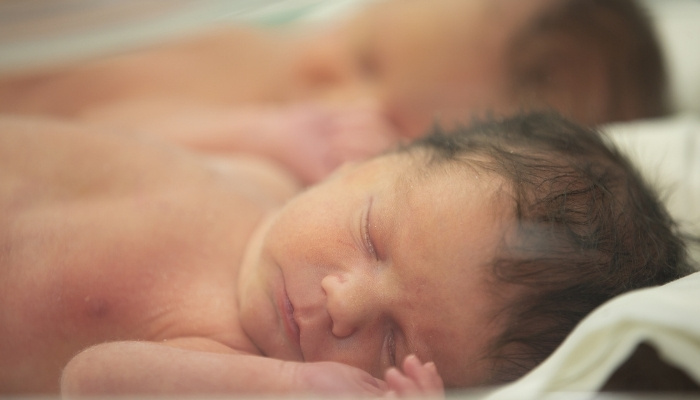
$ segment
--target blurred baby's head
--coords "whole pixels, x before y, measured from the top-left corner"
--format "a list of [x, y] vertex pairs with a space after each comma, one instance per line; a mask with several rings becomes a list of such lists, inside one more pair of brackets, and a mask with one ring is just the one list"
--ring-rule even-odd
[[[576, 125], [555, 114], [537, 113], [457, 129], [453, 132], [439, 131], [406, 148], [409, 153], [428, 157], [426, 172], [443, 171], [445, 166], [463, 165], [466, 170], [480, 169], [503, 177], [508, 188], [501, 192], [512, 197], [512, 213], [515, 217], [497, 249], [491, 265], [494, 295], [507, 299], [497, 318], [502, 329], [485, 353], [492, 370], [484, 384], [498, 384], [516, 379], [545, 359], [563, 340], [581, 319], [606, 300], [629, 290], [666, 283], [693, 271], [686, 258], [685, 248], [673, 222], [655, 195], [625, 158], [615, 150], [596, 132]], [[457, 173], [454, 184], [459, 185]]]
[[342, 25], [335, 25], [331, 31], [314, 37], [303, 53], [299, 67], [301, 86], [311, 95], [342, 101], [370, 98], [376, 100], [381, 111], [404, 135], [414, 137], [423, 134], [435, 118], [444, 124], [460, 122], [465, 118], [512, 114], [527, 110], [554, 109], [584, 125], [658, 115], [664, 111], [665, 76], [660, 52], [649, 21], [633, 0], [390, 0], [379, 2]]

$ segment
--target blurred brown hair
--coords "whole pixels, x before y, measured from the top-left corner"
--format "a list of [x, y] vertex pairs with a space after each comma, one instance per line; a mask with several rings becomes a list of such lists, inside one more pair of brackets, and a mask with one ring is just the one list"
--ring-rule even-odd
[[522, 102], [539, 108], [553, 103], [568, 116], [581, 123], [592, 124], [661, 116], [668, 112], [667, 78], [663, 55], [650, 19], [642, 7], [633, 0], [555, 0], [514, 36], [509, 53], [513, 92]]

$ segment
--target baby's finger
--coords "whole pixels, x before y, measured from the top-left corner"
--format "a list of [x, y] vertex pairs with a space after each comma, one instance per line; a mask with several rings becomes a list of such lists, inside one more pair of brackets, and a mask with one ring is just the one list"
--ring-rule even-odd
[[397, 369], [395, 368], [390, 368], [385, 374], [385, 381], [389, 387], [390, 391], [392, 391], [398, 396], [411, 396], [420, 394], [420, 389], [416, 383], [410, 378], [406, 376]]
[[410, 355], [404, 360], [403, 369], [404, 373], [415, 382], [418, 387], [425, 393], [441, 393], [444, 391], [443, 387], [443, 383], [438, 373], [434, 363], [430, 362], [422, 365], [420, 361], [415, 355]]
[[425, 369], [419, 359], [414, 355], [409, 355], [404, 359], [403, 366], [403, 370], [404, 374], [410, 378], [422, 389], [429, 388], [431, 379], [429, 371]]
[[428, 392], [442, 396], [444, 395], [444, 383], [437, 370], [436, 365], [432, 362], [428, 362], [423, 366], [428, 372], [429, 377], [426, 379], [426, 383], [430, 386], [423, 388]]

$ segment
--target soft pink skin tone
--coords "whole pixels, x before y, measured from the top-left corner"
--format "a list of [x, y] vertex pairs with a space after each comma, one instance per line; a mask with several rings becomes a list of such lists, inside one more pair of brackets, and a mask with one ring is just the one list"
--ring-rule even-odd
[[[489, 282], [487, 263], [504, 232], [508, 206], [500, 195], [501, 180], [486, 174], [450, 170], [425, 176], [416, 174], [421, 157], [390, 155], [338, 169], [334, 177], [296, 196], [299, 187], [287, 173], [259, 158], [205, 157], [152, 138], [42, 120], [0, 117], [0, 216], [0, 244], [6, 249], [0, 262], [0, 392], [10, 393], [106, 395], [111, 394], [260, 394], [302, 393], [368, 395], [440, 393], [440, 378], [449, 386], [477, 384], [484, 379], [483, 349], [499, 328], [493, 314], [501, 305]], [[384, 372], [412, 353], [432, 364], [421, 365], [409, 357], [399, 372]], [[285, 289], [293, 309], [286, 305]]]
[[404, 136], [413, 137], [423, 134], [435, 117], [442, 119], [468, 119], [487, 110], [511, 112], [518, 103], [509, 89], [505, 54], [509, 37], [546, 3], [554, 0], [393, 0], [370, 6], [354, 15], [317, 28], [313, 25], [278, 29], [258, 29], [242, 26], [227, 27], [169, 43], [68, 66], [17, 74], [0, 81], [0, 111], [47, 114], [81, 118], [102, 108], [126, 102], [192, 101], [206, 106], [217, 105], [232, 108], [254, 104], [276, 104], [313, 101], [351, 106], [369, 101], [377, 104], [380, 114]]
[[345, 24], [335, 24], [325, 32], [310, 37], [302, 45], [294, 64], [298, 72], [293, 80], [299, 96], [343, 104], [369, 99], [377, 103], [383, 116], [393, 124], [403, 136], [420, 137], [435, 120], [445, 123], [465, 121], [488, 112], [511, 112], [519, 106], [511, 90], [506, 54], [510, 36], [548, 0], [491, 0], [485, 1], [441, 0], [433, 1], [409, 0], [380, 2], [348, 20]]
[[604, 113], [606, 86], [595, 56], [581, 49], [581, 68], [571, 75], [554, 76], [556, 89], [531, 104], [522, 104], [522, 94], [513, 92], [506, 56], [511, 36], [545, 5], [555, 0], [395, 0], [377, 4], [355, 16], [315, 29], [293, 28], [278, 30], [231, 27], [163, 45], [56, 69], [0, 77], [0, 113], [46, 115], [149, 132], [200, 150], [221, 152], [233, 150], [272, 158], [292, 170], [304, 184], [317, 182], [346, 160], [360, 160], [383, 151], [402, 140], [424, 135], [435, 120], [443, 123], [468, 122], [487, 113], [506, 114], [528, 107], [551, 105], [589, 124]]
[[[254, 236], [243, 264], [239, 284], [240, 319], [243, 327], [263, 354], [273, 357], [310, 362], [330, 359], [356, 366], [380, 378], [386, 369], [410, 354], [416, 354], [420, 359], [433, 361], [449, 386], [466, 386], [479, 384], [487, 378], [488, 362], [480, 359], [499, 326], [494, 317], [501, 304], [490, 285], [488, 264], [505, 232], [504, 222], [509, 218], [506, 200], [499, 196], [502, 181], [488, 174], [455, 172], [429, 174], [431, 179], [414, 178], [416, 165], [422, 162], [402, 155], [388, 155], [354, 166], [349, 164], [329, 179], [298, 196], [262, 226]], [[283, 305], [286, 293], [293, 307], [292, 321]], [[453, 179], [461, 179], [464, 185], [454, 185]]]
[[134, 101], [112, 105], [91, 113], [82, 119], [101, 127], [149, 133], [200, 152], [211, 154], [247, 154], [261, 156], [279, 164], [295, 175], [304, 184], [311, 184], [323, 179], [344, 162], [361, 160], [385, 151], [403, 140], [392, 126], [381, 116], [376, 104], [368, 103], [343, 106], [315, 103], [301, 103], [285, 106], [247, 106], [234, 109], [217, 105], [205, 105], [187, 100], [164, 99], [157, 102]]

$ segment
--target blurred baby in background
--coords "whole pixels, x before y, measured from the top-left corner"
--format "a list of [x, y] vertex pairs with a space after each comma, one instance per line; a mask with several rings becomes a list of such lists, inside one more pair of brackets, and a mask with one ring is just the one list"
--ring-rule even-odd
[[305, 184], [317, 181], [343, 162], [374, 154], [401, 140], [419, 137], [436, 121], [447, 125], [489, 115], [507, 115], [526, 110], [555, 109], [583, 125], [656, 116], [665, 112], [665, 73], [662, 59], [651, 24], [634, 0], [391, 0], [375, 2], [342, 20], [322, 25], [295, 25], [278, 27], [226, 26], [195, 37], [53, 70], [9, 76], [0, 79], [0, 112], [18, 114], [40, 114], [150, 132], [205, 151], [235, 150], [272, 156], [296, 173]]

